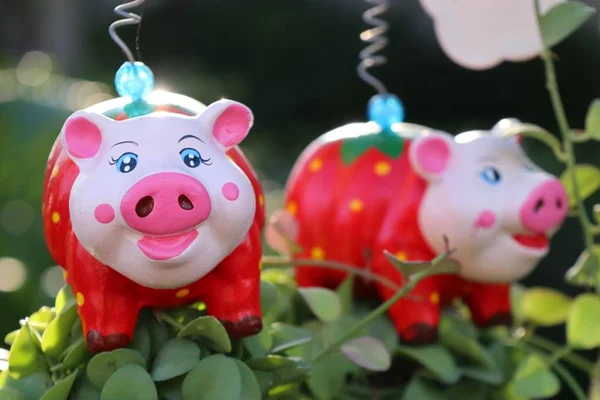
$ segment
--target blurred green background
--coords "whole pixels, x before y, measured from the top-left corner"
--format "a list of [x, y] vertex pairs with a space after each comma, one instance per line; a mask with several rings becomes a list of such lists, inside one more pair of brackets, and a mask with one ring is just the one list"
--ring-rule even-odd
[[[349, 122], [364, 121], [367, 101], [375, 93], [357, 77], [355, 71], [359, 52], [364, 46], [358, 35], [368, 27], [361, 18], [368, 5], [358, 0], [251, 1], [245, 0], [148, 0], [145, 5], [139, 43], [142, 60], [154, 70], [158, 88], [189, 95], [207, 104], [222, 97], [234, 98], [250, 106], [255, 113], [256, 125], [242, 147], [255, 166], [268, 193], [267, 204], [270, 213], [279, 206], [282, 187], [296, 157], [308, 143], [322, 133]], [[112, 77], [126, 58], [108, 36], [108, 25], [118, 18], [111, 11], [119, 2], [102, 0], [0, 0], [0, 337], [17, 327], [18, 319], [49, 303], [62, 283], [62, 276], [48, 252], [42, 235], [41, 200], [43, 174], [48, 153], [65, 119], [74, 111], [114, 96]], [[453, 64], [442, 52], [434, 36], [432, 22], [417, 0], [394, 1], [385, 18], [390, 22], [388, 64], [373, 70], [406, 105], [406, 120], [456, 133], [466, 130], [491, 128], [500, 118], [515, 117], [558, 132], [545, 87], [543, 65], [539, 59], [521, 63], [504, 64], [487, 71], [470, 71]], [[600, 43], [599, 16], [595, 16], [578, 31], [555, 48], [559, 84], [572, 128], [582, 128], [588, 104], [600, 94]], [[550, 254], [524, 282], [528, 285], [549, 285], [574, 295], [579, 290], [564, 283], [564, 271], [573, 264], [583, 247], [578, 222], [571, 218], [556, 237]], [[556, 175], [563, 172], [548, 150], [538, 143], [524, 143], [535, 161]], [[598, 165], [599, 142], [578, 149], [579, 161]], [[126, 27], [118, 32], [134, 47], [136, 27]], [[548, 330], [548, 334], [562, 341], [563, 329]], [[585, 1], [589, 5], [600, 9], [600, 1]]]

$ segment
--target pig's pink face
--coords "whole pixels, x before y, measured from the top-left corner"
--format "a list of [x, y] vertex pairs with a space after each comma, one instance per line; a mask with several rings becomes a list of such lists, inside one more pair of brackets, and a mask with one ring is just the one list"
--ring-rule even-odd
[[530, 161], [516, 140], [487, 132], [465, 132], [455, 138], [445, 133], [433, 133], [415, 140], [410, 149], [410, 158], [413, 168], [429, 182], [419, 213], [419, 220], [425, 239], [435, 251], [440, 253], [444, 251], [443, 235], [448, 237], [452, 248], [456, 248], [455, 258], [461, 263], [461, 276], [470, 280], [488, 282], [507, 282], [520, 279], [529, 273], [548, 252], [550, 239], [558, 229], [566, 217], [568, 204], [564, 188], [556, 178], [541, 170]]
[[198, 117], [158, 113], [118, 122], [97, 114], [81, 111], [72, 115], [65, 124], [61, 134], [61, 140], [71, 159], [79, 166], [80, 172], [73, 186], [70, 198], [70, 213], [75, 234], [85, 249], [100, 261], [141, 285], [153, 288], [177, 288], [198, 280], [213, 269], [240, 244], [251, 226], [255, 212], [255, 195], [248, 177], [226, 156], [226, 150], [240, 142], [247, 134], [253, 122], [252, 111], [239, 103], [222, 99], [211, 105]]

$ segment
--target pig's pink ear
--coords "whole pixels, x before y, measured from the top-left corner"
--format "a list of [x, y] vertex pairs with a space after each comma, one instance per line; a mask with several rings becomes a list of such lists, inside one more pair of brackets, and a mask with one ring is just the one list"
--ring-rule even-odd
[[92, 158], [99, 152], [102, 142], [102, 131], [109, 120], [105, 117], [100, 115], [84, 111], [78, 111], [69, 117], [62, 130], [62, 143], [71, 158], [82, 160]]
[[446, 133], [440, 132], [432, 132], [432, 133], [416, 138], [412, 143], [409, 150], [409, 159], [413, 168], [419, 175], [428, 180], [434, 180], [442, 176], [446, 170], [452, 157], [454, 142], [452, 136]]
[[235, 101], [223, 99], [211, 104], [199, 117], [212, 131], [213, 136], [226, 149], [239, 144], [247, 135], [253, 124], [253, 114], [247, 106]]

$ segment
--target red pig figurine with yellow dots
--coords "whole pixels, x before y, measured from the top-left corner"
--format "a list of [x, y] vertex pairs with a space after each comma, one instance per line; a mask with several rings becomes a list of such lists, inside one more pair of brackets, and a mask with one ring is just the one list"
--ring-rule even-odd
[[209, 314], [221, 321], [231, 336], [242, 337], [258, 333], [262, 327], [260, 303], [260, 261], [262, 250], [260, 233], [264, 224], [264, 197], [257, 176], [237, 145], [246, 137], [253, 123], [253, 115], [246, 106], [232, 100], [220, 100], [206, 107], [190, 98], [170, 93], [153, 92], [147, 99], [148, 112], [129, 116], [125, 98], [117, 98], [75, 113], [66, 121], [50, 155], [44, 184], [43, 207], [45, 235], [52, 256], [66, 271], [67, 282], [74, 292], [88, 349], [94, 353], [125, 346], [131, 341], [141, 307], [164, 308], [203, 300]]
[[[548, 252], [550, 239], [567, 216], [567, 195], [559, 180], [538, 168], [528, 158], [515, 137], [508, 137], [502, 133], [519, 121], [504, 119], [489, 131], [469, 131], [456, 136], [407, 123], [394, 124], [394, 130], [381, 131], [374, 122], [349, 124], [319, 137], [299, 157], [288, 180], [285, 196], [286, 209], [273, 215], [267, 229], [267, 237], [272, 247], [283, 252], [288, 250], [286, 237], [296, 242], [302, 250], [293, 256], [299, 259], [332, 260], [369, 269], [401, 286], [405, 277], [383, 256], [386, 250], [403, 260], [428, 262], [446, 250], [444, 236], [455, 251], [452, 256], [460, 265], [459, 273], [432, 276], [421, 280], [408, 297], [402, 298], [389, 309], [389, 314], [403, 342], [417, 344], [436, 341], [441, 308], [457, 298], [464, 299], [476, 324], [483, 326], [510, 322], [511, 316], [509, 293], [510, 283], [527, 275]], [[346, 272], [310, 265], [310, 260], [295, 269], [299, 286], [336, 288], [347, 276]], [[357, 295], [368, 296], [373, 290], [385, 301], [395, 294], [391, 287], [378, 283], [373, 285], [362, 279], [357, 282]]]

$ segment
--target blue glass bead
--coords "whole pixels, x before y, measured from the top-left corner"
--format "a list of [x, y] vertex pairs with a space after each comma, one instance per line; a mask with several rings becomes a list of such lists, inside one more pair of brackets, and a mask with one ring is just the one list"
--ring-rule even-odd
[[392, 94], [380, 94], [372, 97], [368, 104], [368, 117], [370, 121], [373, 121], [380, 125], [383, 130], [390, 130], [393, 123], [399, 123], [404, 121], [404, 108], [402, 103], [398, 97]]
[[154, 77], [152, 71], [144, 64], [140, 62], [130, 63], [132, 62], [125, 62], [116, 73], [115, 82], [116, 89], [120, 96], [133, 98], [132, 100], [137, 101], [142, 99], [152, 91], [154, 87]]

